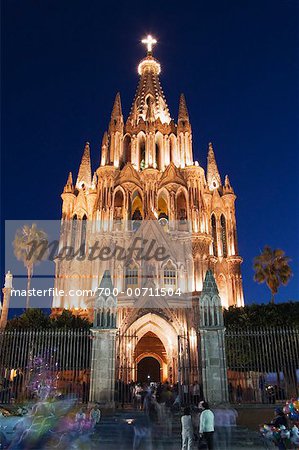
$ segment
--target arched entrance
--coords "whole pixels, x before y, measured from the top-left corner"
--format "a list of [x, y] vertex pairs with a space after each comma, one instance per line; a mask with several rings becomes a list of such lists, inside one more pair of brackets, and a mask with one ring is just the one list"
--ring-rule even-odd
[[138, 364], [144, 357], [153, 357], [160, 363], [160, 376], [161, 382], [169, 381], [171, 383], [177, 382], [178, 378], [178, 368], [177, 364], [178, 358], [177, 349], [178, 351], [178, 338], [179, 332], [175, 327], [175, 323], [169, 321], [157, 314], [149, 312], [136, 320], [120, 335], [118, 348], [117, 365], [116, 367], [117, 373], [116, 377], [128, 383], [132, 380], [136, 382], [138, 378]]
[[162, 342], [153, 331], [148, 331], [139, 341], [135, 349], [135, 355], [137, 366], [137, 381], [142, 382], [150, 381], [161, 382], [167, 375], [167, 357], [165, 348]]
[[142, 383], [147, 382], [159, 382], [161, 381], [161, 377], [160, 370], [161, 370], [160, 363], [156, 358], [149, 356], [141, 359], [137, 366], [137, 381]]

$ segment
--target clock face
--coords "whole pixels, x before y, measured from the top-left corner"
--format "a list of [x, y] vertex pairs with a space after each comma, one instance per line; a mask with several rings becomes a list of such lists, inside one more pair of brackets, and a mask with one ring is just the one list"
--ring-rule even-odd
[[159, 224], [162, 226], [164, 226], [168, 224], [168, 220], [165, 218], [160, 218], [159, 220]]

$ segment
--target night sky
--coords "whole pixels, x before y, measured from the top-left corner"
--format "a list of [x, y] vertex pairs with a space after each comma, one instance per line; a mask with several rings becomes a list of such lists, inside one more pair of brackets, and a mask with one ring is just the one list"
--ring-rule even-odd
[[85, 141], [90, 141], [94, 171], [99, 163], [102, 136], [108, 124], [115, 93], [120, 90], [124, 113], [127, 117], [138, 82], [137, 65], [146, 52], [140, 40], [150, 32], [160, 41], [153, 52], [162, 65], [161, 81], [172, 117], [177, 118], [179, 94], [185, 92], [193, 130], [194, 159], [206, 168], [207, 144], [212, 140], [222, 179], [228, 174], [237, 195], [237, 211], [239, 250], [244, 259], [243, 270], [245, 302], [267, 302], [271, 297], [265, 285], [258, 285], [253, 282], [252, 260], [266, 244], [284, 249], [292, 259], [294, 277], [287, 287], [282, 287], [276, 301], [299, 300], [298, 237], [299, 210], [298, 205], [298, 125], [299, 121], [298, 56], [299, 13], [297, 0], [229, 0], [200, 0], [189, 3], [180, 1], [122, 2], [106, 2], [83, 0], [3, 0], [2, 6], [2, 219], [59, 219], [61, 214], [61, 193], [70, 169], [76, 176]]

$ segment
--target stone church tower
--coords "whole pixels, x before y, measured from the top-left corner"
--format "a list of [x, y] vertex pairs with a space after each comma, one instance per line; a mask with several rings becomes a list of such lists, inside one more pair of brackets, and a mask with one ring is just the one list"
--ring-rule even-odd
[[[196, 348], [198, 303], [206, 273], [210, 268], [214, 275], [223, 307], [244, 305], [241, 271], [242, 259], [238, 253], [235, 207], [235, 194], [228, 177], [222, 178], [218, 169], [212, 144], [208, 144], [207, 171], [193, 158], [192, 129], [185, 96], [180, 96], [177, 122], [171, 118], [159, 77], [161, 70], [160, 62], [152, 56], [152, 44], [156, 42], [149, 36], [146, 42], [148, 46], [147, 56], [138, 65], [139, 82], [130, 113], [126, 120], [123, 116], [120, 93], [116, 95], [108, 128], [102, 139], [100, 165], [93, 174], [91, 169], [90, 146], [86, 143], [77, 178], [74, 183], [70, 172], [62, 194], [62, 245], [76, 246], [83, 258], [56, 261], [56, 287], [66, 293], [73, 289], [77, 295], [65, 295], [53, 299], [53, 311], [58, 313], [64, 307], [90, 316], [90, 298], [79, 294], [85, 290], [97, 290], [106, 269], [110, 271], [114, 286], [119, 290], [117, 315], [119, 334], [126, 337], [126, 360], [130, 367], [130, 373], [127, 378], [136, 379], [137, 365], [146, 357], [154, 357], [159, 363], [163, 379], [176, 378], [179, 368], [174, 361], [178, 359], [177, 336], [187, 336], [189, 351]], [[183, 309], [178, 306], [163, 310], [157, 306], [150, 310], [134, 309], [126, 296], [126, 289], [140, 287], [141, 269], [133, 257], [122, 265], [115, 262], [84, 259], [84, 251], [97, 240], [108, 246], [131, 240], [140, 223], [148, 220], [155, 221], [168, 232], [176, 236], [179, 231], [188, 234], [192, 247], [191, 260], [181, 265], [171, 259], [152, 269], [154, 286], [160, 288], [167, 286], [180, 287], [191, 300], [191, 308]], [[118, 364], [124, 369], [120, 359]]]

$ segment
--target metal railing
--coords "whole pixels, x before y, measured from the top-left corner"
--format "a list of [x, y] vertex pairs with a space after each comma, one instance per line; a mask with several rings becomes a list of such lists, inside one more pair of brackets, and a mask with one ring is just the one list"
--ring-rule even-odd
[[91, 352], [91, 338], [89, 330], [23, 330], [5, 331], [0, 333], [0, 403], [8, 403], [39, 398], [45, 398], [52, 395], [72, 395], [84, 402], [88, 402]]
[[298, 395], [299, 356], [299, 328], [260, 328], [258, 329], [246, 329], [226, 330], [225, 340], [226, 346], [226, 356], [228, 372], [228, 380], [229, 398], [231, 403], [273, 403], [294, 397]]
[[[0, 403], [11, 403], [54, 395], [62, 396], [71, 395], [84, 402], [88, 402], [92, 338], [89, 330], [74, 330], [24, 330], [4, 331], [0, 332]], [[229, 398], [231, 403], [273, 403], [298, 396], [299, 360], [299, 328], [264, 328], [262, 329], [227, 329], [225, 335]], [[171, 385], [176, 385], [182, 399], [186, 403], [196, 403], [202, 395], [200, 360], [195, 343], [187, 334], [178, 337], [178, 360], [173, 362], [173, 373], [169, 380]], [[118, 337], [115, 368], [116, 386], [116, 394], [120, 403], [132, 402], [132, 380], [137, 381], [137, 363], [135, 351], [137, 340], [134, 334]], [[196, 395], [192, 392], [196, 384]]]

